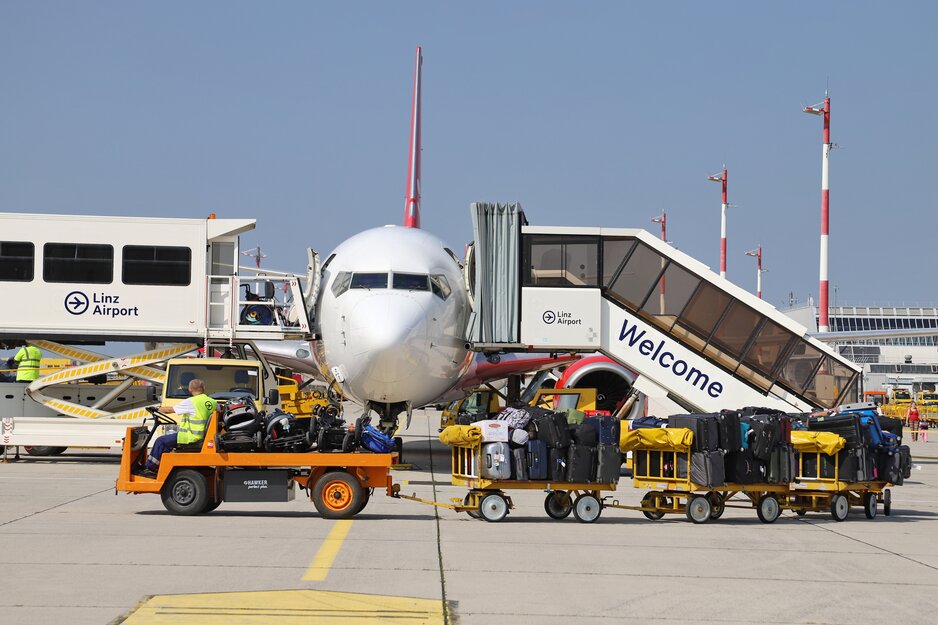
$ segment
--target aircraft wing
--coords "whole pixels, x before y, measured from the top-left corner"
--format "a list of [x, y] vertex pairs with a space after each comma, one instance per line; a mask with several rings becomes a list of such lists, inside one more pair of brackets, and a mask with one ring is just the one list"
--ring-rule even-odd
[[461, 389], [470, 389], [491, 381], [507, 378], [507, 376], [533, 373], [567, 364], [581, 357], [577, 354], [502, 354], [488, 357], [483, 354], [478, 353], [466, 374], [460, 378], [456, 388]]

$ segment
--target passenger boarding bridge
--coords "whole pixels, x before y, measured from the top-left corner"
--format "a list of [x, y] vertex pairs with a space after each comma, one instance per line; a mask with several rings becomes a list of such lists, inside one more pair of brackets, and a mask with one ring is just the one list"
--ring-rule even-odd
[[645, 231], [636, 229], [544, 227], [525, 225], [523, 213], [506, 206], [474, 205], [475, 245], [475, 312], [470, 334], [474, 349], [491, 352], [516, 350], [602, 352], [638, 374], [633, 387], [646, 394], [657, 410], [710, 412], [753, 405], [776, 407], [790, 412], [830, 407], [855, 400], [857, 378], [860, 368], [808, 335], [807, 330], [767, 303], [717, 275], [706, 266]]

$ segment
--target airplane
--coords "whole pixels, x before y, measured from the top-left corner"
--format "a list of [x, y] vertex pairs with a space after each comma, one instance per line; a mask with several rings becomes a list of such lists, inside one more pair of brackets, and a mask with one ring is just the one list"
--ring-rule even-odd
[[471, 352], [467, 343], [467, 326], [472, 307], [461, 260], [441, 239], [420, 228], [420, 185], [422, 48], [417, 46], [409, 147], [408, 176], [403, 225], [378, 227], [360, 232], [341, 243], [323, 262], [313, 315], [319, 339], [309, 344], [260, 342], [259, 347], [269, 361], [318, 377], [341, 390], [342, 395], [378, 415], [381, 429], [392, 434], [397, 430], [399, 415], [406, 414], [408, 426], [413, 409], [462, 397], [469, 388], [517, 374], [532, 373], [575, 361], [579, 357], [571, 354], [505, 354], [490, 356]]

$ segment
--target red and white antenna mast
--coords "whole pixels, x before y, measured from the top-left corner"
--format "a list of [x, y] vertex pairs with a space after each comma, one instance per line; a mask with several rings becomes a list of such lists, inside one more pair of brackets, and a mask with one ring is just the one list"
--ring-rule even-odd
[[421, 84], [422, 48], [417, 45], [416, 54], [415, 72], [408, 165], [408, 174], [404, 221], [406, 227], [420, 228], [420, 213], [419, 209], [420, 199], [421, 122]]
[[748, 256], [756, 257], [757, 261], [757, 297], [762, 300], [762, 275], [763, 271], [762, 264], [762, 248], [761, 245], [755, 250], [751, 250], [744, 253]]
[[829, 283], [828, 268], [829, 246], [829, 158], [832, 145], [830, 139], [830, 99], [826, 89], [824, 102], [803, 109], [805, 113], [823, 116], [822, 178], [821, 185], [821, 219], [819, 285], [819, 315], [818, 332], [829, 332]]
[[722, 183], [721, 227], [720, 269], [720, 274], [722, 278], [726, 278], [726, 215], [728, 206], [727, 199], [727, 171], [725, 163], [722, 172], [722, 173], [709, 176], [708, 180]]

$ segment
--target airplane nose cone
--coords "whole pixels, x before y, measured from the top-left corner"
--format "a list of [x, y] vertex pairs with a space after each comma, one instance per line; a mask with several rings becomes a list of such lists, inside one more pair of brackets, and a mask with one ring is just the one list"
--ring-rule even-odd
[[349, 342], [356, 357], [363, 357], [367, 363], [367, 375], [374, 383], [397, 383], [408, 379], [426, 358], [428, 335], [428, 323], [425, 309], [414, 299], [389, 293], [382, 294], [361, 300], [352, 311], [349, 320]]

